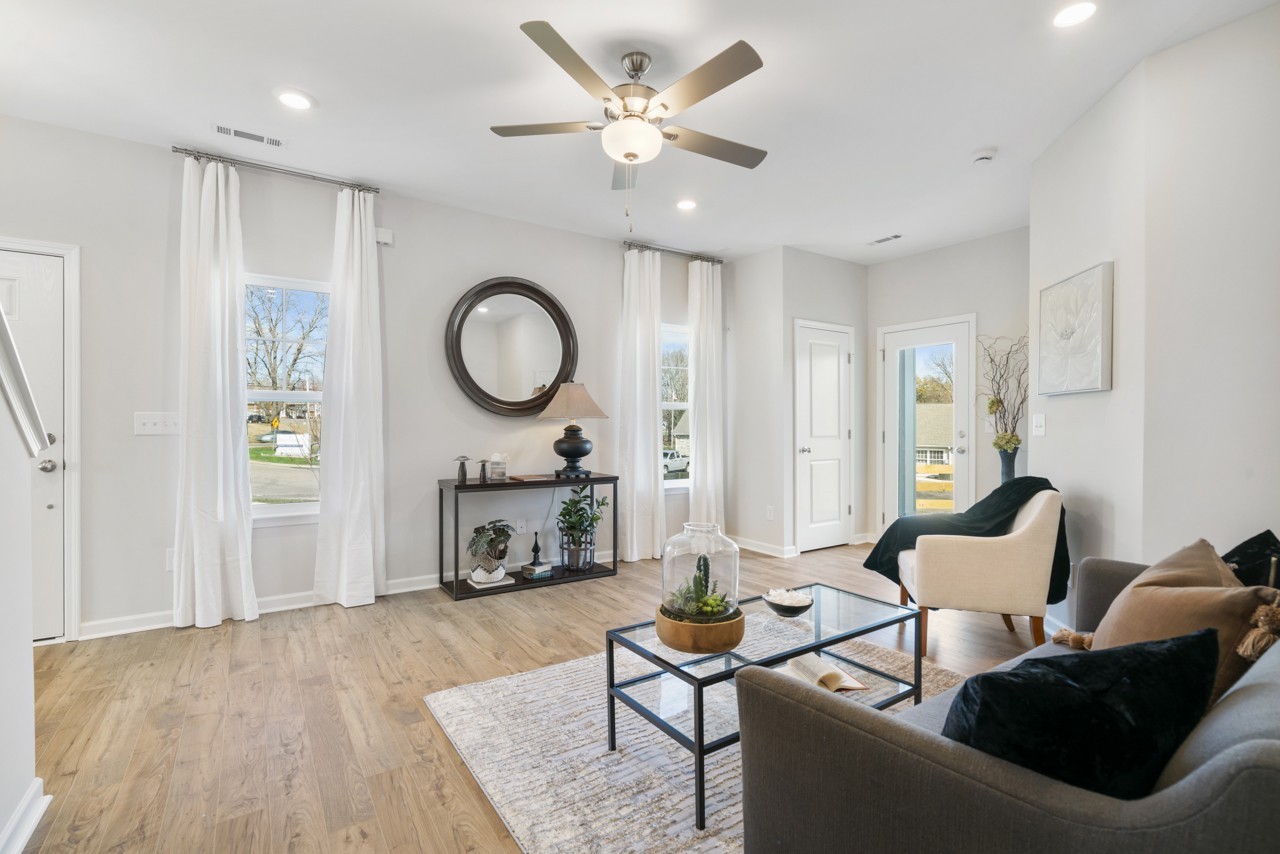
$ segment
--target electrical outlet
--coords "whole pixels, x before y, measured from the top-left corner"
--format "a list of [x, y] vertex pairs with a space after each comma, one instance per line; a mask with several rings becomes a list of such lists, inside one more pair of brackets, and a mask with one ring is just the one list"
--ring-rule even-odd
[[173, 548], [168, 548], [166, 551], [166, 559], [165, 568], [166, 572], [170, 573], [174, 572], [175, 552]]
[[515, 532], [518, 534], [527, 534], [527, 527], [526, 520], [522, 519], [518, 519], [514, 521]]
[[1045, 414], [1041, 413], [1032, 414], [1032, 437], [1042, 437], [1046, 435], [1046, 421]]
[[766, 520], [769, 521], [774, 521], [774, 508], [772, 505], [768, 505], [765, 510]]

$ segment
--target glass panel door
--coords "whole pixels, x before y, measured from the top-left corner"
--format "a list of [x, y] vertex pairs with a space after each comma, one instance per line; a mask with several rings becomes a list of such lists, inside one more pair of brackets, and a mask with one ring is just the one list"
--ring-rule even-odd
[[974, 394], [971, 363], [971, 322], [964, 321], [902, 329], [884, 333], [884, 402], [882, 528], [900, 516], [961, 512], [970, 505], [968, 438], [972, 425], [972, 402]]

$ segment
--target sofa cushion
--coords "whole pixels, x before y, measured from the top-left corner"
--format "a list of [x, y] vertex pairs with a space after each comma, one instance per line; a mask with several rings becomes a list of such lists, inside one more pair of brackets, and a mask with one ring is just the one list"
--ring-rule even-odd
[[1280, 742], [1280, 646], [1274, 646], [1259, 659], [1239, 681], [1214, 704], [1204, 718], [1178, 749], [1163, 771], [1156, 785], [1156, 790], [1162, 790], [1179, 782], [1215, 757], [1237, 745], [1252, 741]]
[[1207, 541], [1202, 539], [1155, 564], [1143, 572], [1119, 594], [1094, 633], [1092, 647], [1094, 651], [1140, 642], [1172, 638], [1205, 628], [1216, 628], [1219, 636], [1219, 661], [1213, 696], [1216, 701], [1247, 669], [1250, 662], [1237, 654], [1236, 647], [1251, 628], [1249, 622], [1258, 605], [1272, 603], [1277, 591], [1262, 587], [1244, 587]]
[[[954, 699], [961, 689], [962, 685], [958, 685], [948, 690], [934, 696], [920, 704], [906, 707], [895, 715], [895, 719], [929, 731], [936, 734], [941, 734], [950, 707]], [[1026, 660], [1074, 653], [1069, 648], [1051, 643], [1046, 643], [1033, 648], [1026, 653], [995, 666], [991, 672], [1001, 672], [1009, 670]]]
[[942, 731], [944, 736], [1063, 782], [1117, 798], [1134, 799], [1149, 795], [1170, 757], [1203, 716], [1213, 687], [1218, 655], [1216, 629], [1206, 629], [1185, 636], [1097, 651], [1027, 660], [1008, 671], [984, 673], [966, 680], [953, 703]]
[[1250, 538], [1224, 554], [1221, 559], [1232, 568], [1236, 577], [1245, 585], [1262, 585], [1274, 587], [1280, 586], [1280, 572], [1273, 578], [1271, 574], [1271, 562], [1280, 557], [1280, 539], [1269, 529]]

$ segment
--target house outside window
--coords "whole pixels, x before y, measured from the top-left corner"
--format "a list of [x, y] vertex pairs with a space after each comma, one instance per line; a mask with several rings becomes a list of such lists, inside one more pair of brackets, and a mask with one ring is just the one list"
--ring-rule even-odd
[[247, 405], [246, 432], [249, 449], [249, 476], [255, 517], [318, 508], [320, 489], [319, 466], [322, 436], [323, 383], [329, 314], [329, 284], [264, 276], [247, 276], [245, 295]]
[[663, 324], [661, 343], [660, 415], [661, 423], [660, 435], [662, 444], [659, 463], [665, 481], [687, 481], [689, 477], [690, 452], [689, 407], [689, 333], [687, 327]]

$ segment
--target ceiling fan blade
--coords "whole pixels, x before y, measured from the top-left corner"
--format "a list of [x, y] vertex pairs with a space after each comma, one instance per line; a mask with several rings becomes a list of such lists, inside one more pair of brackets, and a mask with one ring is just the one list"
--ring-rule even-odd
[[672, 145], [678, 148], [751, 169], [759, 165], [767, 155], [766, 151], [699, 132], [677, 127], [663, 127], [663, 137]]
[[521, 25], [521, 30], [595, 99], [603, 102], [612, 101], [616, 96], [611, 88], [546, 21], [530, 21]]
[[754, 49], [744, 41], [739, 41], [659, 93], [650, 103], [658, 106], [663, 117], [672, 117], [762, 67], [763, 62]]
[[615, 162], [613, 167], [612, 190], [623, 190], [634, 189], [636, 182], [638, 170], [638, 166]]
[[551, 123], [499, 126], [492, 126], [491, 130], [498, 135], [504, 137], [573, 133], [593, 131], [598, 131], [603, 127], [601, 122], [560, 122]]

